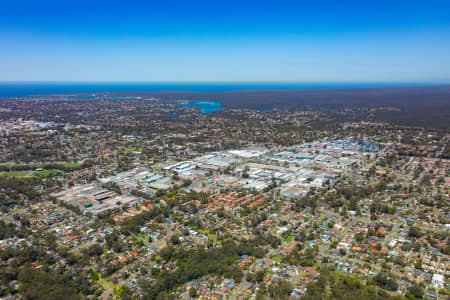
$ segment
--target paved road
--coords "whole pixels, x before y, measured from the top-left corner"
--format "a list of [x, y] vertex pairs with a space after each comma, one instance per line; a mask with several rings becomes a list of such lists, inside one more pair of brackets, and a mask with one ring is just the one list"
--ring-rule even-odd
[[[265, 260], [279, 253], [283, 249], [285, 249], [290, 243], [281, 242], [283, 243], [276, 249], [273, 249], [266, 254], [263, 258], [255, 260], [255, 261], [249, 268], [249, 269], [244, 272], [242, 280], [238, 290], [236, 291], [230, 299], [232, 300], [236, 300], [246, 289], [250, 287], [251, 283], [247, 282], [247, 275], [256, 268], [256, 266]], [[279, 225], [283, 221], [291, 219], [295, 214], [291, 214], [283, 216], [279, 219]], [[322, 222], [324, 218], [328, 219], [332, 216], [332, 212], [326, 212], [321, 218], [316, 221], [318, 222]], [[300, 276], [296, 275], [291, 278], [291, 283], [294, 284], [300, 279]], [[271, 233], [276, 230], [279, 226], [275, 225], [268, 231]]]
[[230, 299], [232, 300], [236, 300], [237, 297], [251, 285], [251, 284], [247, 282], [246, 278], [249, 273], [254, 270], [257, 265], [266, 259], [270, 258], [272, 255], [276, 254], [279, 250], [279, 248], [275, 249], [273, 249], [267, 253], [264, 257], [256, 260], [255, 261], [249, 268], [249, 269], [244, 272], [242, 280], [238, 290], [236, 291]]
[[384, 246], [387, 246], [390, 241], [391, 241], [398, 231], [400, 226], [398, 223], [394, 223], [389, 225], [393, 225], [392, 229], [389, 233], [385, 238], [383, 242]]
[[[344, 227], [344, 229], [339, 232], [333, 239], [335, 241], [341, 241], [342, 239], [348, 232], [357, 222], [362, 221], [363, 220], [359, 218], [355, 218]], [[329, 247], [331, 243], [328, 243], [330, 244], [320, 246], [319, 248], [319, 252], [321, 256], [328, 255], [329, 253], [328, 254]]]

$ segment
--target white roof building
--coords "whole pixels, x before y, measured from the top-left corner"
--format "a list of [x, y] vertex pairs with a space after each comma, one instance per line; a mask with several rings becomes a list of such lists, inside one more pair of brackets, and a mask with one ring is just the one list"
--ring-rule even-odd
[[435, 287], [439, 287], [440, 288], [444, 287], [445, 282], [444, 278], [445, 277], [441, 274], [434, 273], [432, 279], [432, 283]]

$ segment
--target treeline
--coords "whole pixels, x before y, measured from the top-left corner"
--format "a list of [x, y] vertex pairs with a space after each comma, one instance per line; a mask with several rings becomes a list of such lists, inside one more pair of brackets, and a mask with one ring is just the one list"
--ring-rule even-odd
[[159, 216], [169, 217], [169, 211], [165, 208], [155, 208], [151, 210], [144, 212], [132, 217], [125, 218], [124, 220], [121, 224], [121, 231], [125, 233], [135, 233], [139, 232], [139, 227], [146, 223], [147, 222]]
[[[168, 102], [179, 97], [188, 100], [206, 100], [213, 99], [223, 101], [222, 106], [226, 109], [220, 113], [225, 114], [228, 109], [284, 109], [288, 110], [303, 109], [315, 109], [329, 112], [337, 121], [348, 120], [367, 119], [369, 109], [388, 107], [398, 109], [379, 109], [372, 115], [376, 120], [405, 125], [445, 128], [449, 128], [450, 109], [449, 102], [450, 86], [421, 87], [394, 87], [334, 89], [290, 90], [259, 90], [212, 92], [141, 92], [140, 95], [154, 96]], [[351, 113], [342, 116], [342, 109], [352, 109]]]
[[41, 183], [41, 179], [37, 178], [38, 177], [24, 178], [0, 177], [0, 207], [4, 205], [7, 206], [19, 202], [23, 201], [25, 199], [31, 201], [37, 201], [41, 198], [41, 194], [38, 189]]
[[26, 299], [36, 299], [57, 300], [64, 299], [73, 300], [82, 299], [81, 294], [89, 294], [89, 283], [86, 277], [84, 280], [71, 275], [70, 273], [57, 273], [53, 271], [47, 272], [27, 266], [20, 271], [18, 278], [19, 282], [19, 293]]
[[15, 225], [11, 223], [7, 223], [2, 220], [0, 220], [0, 240], [1, 240], [13, 237], [16, 235], [16, 227]]
[[161, 250], [159, 255], [163, 260], [176, 262], [176, 270], [172, 271], [165, 270], [157, 275], [157, 280], [147, 286], [143, 287], [146, 293], [145, 299], [162, 299], [177, 286], [206, 275], [215, 275], [233, 279], [239, 283], [243, 275], [242, 271], [237, 265], [239, 257], [243, 255], [250, 255], [259, 258], [263, 257], [267, 253], [264, 249], [259, 247], [255, 241], [249, 241], [238, 243], [231, 241], [226, 241], [222, 247], [196, 250], [187, 250], [183, 248], [166, 247]]
[[337, 187], [332, 191], [327, 193], [323, 199], [322, 198], [319, 193], [313, 192], [304, 197], [295, 200], [293, 209], [298, 212], [308, 207], [315, 210], [322, 201], [334, 208], [346, 205], [350, 210], [358, 210], [358, 201], [375, 193], [384, 191], [386, 188], [386, 181], [382, 181], [376, 184], [364, 186], [359, 186], [355, 184], [350, 184], [346, 186]]
[[417, 108], [412, 108], [408, 107], [399, 111], [377, 111], [375, 114], [375, 119], [384, 122], [388, 122], [394, 124], [408, 126], [416, 126], [428, 128], [448, 129], [450, 125], [448, 120], [450, 119], [450, 109], [448, 104], [441, 107], [427, 107], [425, 106]]
[[92, 287], [83, 271], [74, 268], [69, 271], [55, 267], [56, 262], [52, 255], [48, 254], [44, 248], [34, 247], [26, 247], [20, 250], [10, 248], [0, 251], [0, 261], [9, 261], [9, 264], [0, 268], [0, 298], [11, 293], [18, 292], [12, 283], [16, 282], [20, 285], [18, 291], [23, 299], [47, 300], [72, 299], [83, 299], [88, 295], [93, 293]]
[[19, 149], [13, 153], [13, 156], [14, 160], [18, 161], [29, 162], [34, 160], [38, 160], [48, 158], [50, 158], [54, 153], [55, 152], [47, 148], [41, 148], [37, 147], [39, 148], [25, 148]]
[[384, 180], [373, 185], [362, 186], [354, 184], [350, 184], [346, 186], [337, 187], [334, 192], [330, 192], [325, 195], [325, 202], [332, 207], [340, 207], [347, 203], [349, 207], [348, 208], [352, 210], [358, 210], [358, 202], [359, 200], [370, 196], [375, 193], [384, 191], [386, 188], [386, 183]]
[[302, 248], [301, 244], [297, 244], [296, 249], [289, 254], [290, 255], [282, 257], [282, 262], [287, 264], [301, 266], [306, 267], [310, 267], [314, 266], [317, 262], [316, 258], [315, 257], [316, 251], [314, 248], [310, 248], [306, 249], [304, 253], [300, 252]]
[[448, 107], [448, 97], [450, 93], [450, 86], [414, 87], [391, 87], [324, 89], [300, 89], [296, 90], [264, 89], [257, 89], [241, 91], [201, 92], [175, 92], [171, 91], [149, 92], [134, 92], [134, 95], [146, 97], [156, 97], [167, 103], [180, 98], [188, 100], [207, 100], [214, 99], [218, 101], [223, 101], [222, 106], [227, 109], [236, 108], [267, 109], [280, 107], [285, 108], [308, 107], [316, 107], [332, 109], [349, 108], [362, 108], [385, 107], [411, 107], [420, 108], [424, 106], [424, 99], [427, 98], [427, 107], [439, 108]]
[[450, 142], [448, 143], [447, 143], [445, 147], [440, 156], [440, 158], [446, 159], [450, 159]]
[[[401, 300], [406, 298], [399, 296], [393, 296], [385, 290], [374, 285], [366, 284], [355, 278], [340, 273], [333, 274], [327, 269], [323, 267], [319, 278], [316, 282], [309, 284], [306, 293], [302, 298], [302, 300], [315, 300], [319, 299], [324, 300], [358, 300], [362, 299], [369, 300], [377, 300], [381, 299], [388, 300]], [[383, 283], [388, 282], [383, 280]]]

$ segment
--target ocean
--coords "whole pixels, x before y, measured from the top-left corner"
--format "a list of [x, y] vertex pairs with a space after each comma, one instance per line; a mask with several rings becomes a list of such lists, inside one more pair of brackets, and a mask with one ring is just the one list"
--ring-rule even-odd
[[298, 89], [332, 89], [355, 88], [385, 87], [408, 86], [425, 86], [438, 85], [438, 83], [431, 84], [429, 83], [331, 83], [322, 82], [313, 83], [298, 83], [294, 82], [272, 83], [79, 83], [63, 82], [59, 83], [45, 82], [41, 83], [37, 82], [0, 82], [0, 98], [15, 97], [25, 97], [35, 95], [58, 94], [83, 93], [117, 92], [132, 91], [181, 91], [204, 92], [234, 91], [243, 90], [273, 89], [277, 90]]

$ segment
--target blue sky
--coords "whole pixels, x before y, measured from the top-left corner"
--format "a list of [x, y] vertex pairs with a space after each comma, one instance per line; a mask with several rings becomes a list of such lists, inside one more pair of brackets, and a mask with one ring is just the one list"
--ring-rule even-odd
[[61, 0], [57, 1], [16, 0], [0, 2], [0, 81], [7, 81], [246, 81], [365, 82], [450, 82], [450, 1], [405, 1], [401, 0], [355, 1], [338, 0], [332, 1], [243, 1], [147, 1]]

